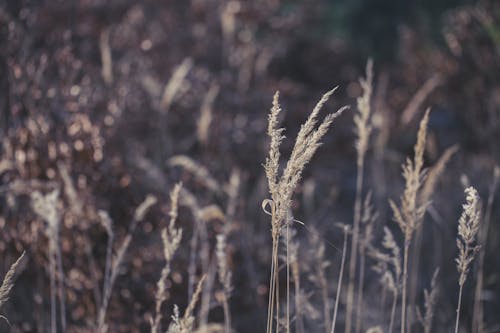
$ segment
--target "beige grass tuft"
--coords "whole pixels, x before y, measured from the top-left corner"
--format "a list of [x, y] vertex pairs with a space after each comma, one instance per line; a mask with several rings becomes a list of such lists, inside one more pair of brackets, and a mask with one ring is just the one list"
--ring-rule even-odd
[[414, 160], [407, 159], [405, 164], [403, 164], [403, 176], [405, 180], [405, 188], [401, 200], [401, 206], [399, 207], [391, 200], [389, 201], [395, 220], [402, 232], [404, 236], [403, 273], [402, 288], [401, 329], [401, 333], [404, 333], [406, 328], [406, 312], [408, 269], [408, 259], [410, 246], [414, 233], [418, 228], [427, 208], [427, 202], [421, 203], [419, 200], [422, 185], [425, 174], [423, 167], [424, 161], [424, 154], [429, 116], [429, 108], [420, 123], [417, 139], [414, 149]]
[[475, 244], [474, 246], [479, 229], [481, 217], [480, 198], [476, 189], [472, 187], [465, 188], [466, 202], [463, 206], [463, 211], [459, 219], [458, 228], [457, 246], [459, 250], [459, 254], [456, 259], [457, 269], [460, 275], [459, 278], [459, 297], [456, 311], [457, 315], [456, 316], [455, 333], [458, 333], [459, 322], [463, 285], [465, 284], [470, 265], [479, 249], [481, 247]]
[[[318, 117], [319, 111], [336, 89], [336, 87], [323, 95], [312, 111], [305, 123], [301, 126], [289, 159], [280, 177], [280, 144], [284, 138], [283, 134], [284, 129], [279, 127], [279, 122], [278, 118], [281, 111], [278, 92], [274, 95], [273, 103], [268, 120], [268, 134], [271, 140], [269, 154], [264, 165], [268, 183], [271, 199], [264, 200], [262, 206], [264, 210], [271, 215], [271, 234], [273, 242], [271, 273], [270, 281], [267, 328], [268, 333], [272, 332], [274, 313], [276, 309], [276, 331], [279, 331], [279, 317], [280, 309], [279, 305], [278, 250], [280, 235], [283, 227], [288, 226], [288, 222], [292, 219], [289, 213], [291, 206], [293, 193], [301, 178], [303, 171], [321, 144], [321, 140], [336, 117], [337, 117], [347, 108], [343, 108], [326, 116], [318, 126]], [[285, 327], [290, 328], [288, 310]], [[289, 274], [289, 263], [287, 259], [287, 281]], [[287, 310], [289, 297], [287, 292]]]
[[12, 264], [10, 268], [6, 274], [0, 287], [0, 310], [4, 304], [8, 301], [11, 289], [13, 288], [16, 275], [19, 271], [19, 267], [24, 257], [25, 253], [24, 251], [19, 258]]
[[163, 304], [167, 298], [167, 280], [171, 271], [171, 264], [173, 257], [179, 246], [182, 238], [182, 229], [176, 227], [175, 224], [178, 214], [178, 208], [179, 194], [182, 185], [179, 182], [174, 188], [170, 194], [171, 207], [169, 212], [170, 218], [169, 225], [162, 230], [162, 239], [164, 252], [165, 264], [161, 272], [161, 276], [157, 283], [156, 302], [155, 307], [156, 315], [154, 319], [153, 319], [151, 331], [153, 333], [157, 333], [161, 332], [161, 321], [163, 317], [161, 309]]

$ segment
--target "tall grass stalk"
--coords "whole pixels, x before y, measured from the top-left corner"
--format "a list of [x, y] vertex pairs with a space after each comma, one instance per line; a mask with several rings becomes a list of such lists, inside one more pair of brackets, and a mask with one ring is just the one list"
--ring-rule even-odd
[[46, 234], [49, 240], [49, 266], [50, 274], [51, 326], [51, 332], [54, 333], [57, 331], [57, 294], [59, 294], [60, 314], [61, 321], [60, 321], [62, 330], [65, 331], [66, 327], [66, 319], [64, 285], [64, 276], [62, 266], [62, 260], [59, 236], [60, 222], [61, 220], [60, 211], [58, 206], [60, 189], [56, 189], [45, 195], [41, 194], [40, 192], [36, 191], [31, 194], [31, 204], [34, 211], [40, 217], [47, 223]]
[[24, 257], [25, 253], [24, 251], [19, 258], [13, 263], [4, 277], [2, 283], [0, 287], [0, 310], [4, 304], [8, 301], [11, 289], [13, 288], [16, 275], [19, 271], [19, 267]]
[[418, 199], [425, 173], [423, 166], [424, 161], [423, 157], [425, 146], [427, 130], [427, 126], [429, 118], [429, 111], [428, 109], [420, 123], [417, 139], [414, 149], [415, 154], [413, 160], [408, 159], [403, 166], [403, 176], [405, 180], [405, 188], [401, 200], [401, 207], [397, 207], [395, 203], [391, 200], [389, 201], [394, 215], [394, 219], [403, 233], [404, 237], [403, 269], [402, 286], [401, 325], [401, 333], [404, 333], [406, 329], [407, 293], [408, 269], [408, 261], [411, 242], [415, 232], [426, 210], [427, 203], [420, 203]]
[[363, 300], [366, 260], [367, 250], [373, 247], [374, 229], [375, 222], [378, 217], [378, 212], [375, 211], [372, 202], [372, 195], [369, 191], [365, 198], [362, 211], [361, 224], [362, 227], [360, 243], [360, 261], [359, 265], [360, 269], [358, 280], [358, 291], [356, 303], [356, 307], [358, 310], [356, 322], [355, 331], [359, 331], [361, 328], [361, 320], [363, 317]]
[[[368, 146], [368, 142], [372, 128], [370, 121], [370, 104], [372, 92], [373, 70], [373, 62], [369, 60], [366, 67], [366, 78], [360, 78], [360, 84], [363, 90], [362, 96], [357, 99], [357, 106], [358, 112], [354, 115], [355, 131], [357, 135], [356, 147], [357, 153], [357, 166], [356, 189], [356, 195], [354, 207], [354, 214], [352, 236], [349, 266], [349, 279], [347, 297], [346, 321], [345, 330], [346, 333], [351, 333], [353, 309], [354, 305], [355, 281], [357, 262], [357, 255], [359, 244], [359, 232], [361, 216], [362, 194], [363, 184], [364, 162], [366, 153]], [[358, 306], [355, 311], [359, 311]], [[358, 329], [359, 331], [359, 324], [357, 324]]]
[[[423, 240], [423, 230], [422, 226], [424, 218], [423, 215], [417, 224], [413, 245], [411, 248], [411, 252], [409, 262], [409, 270], [410, 274], [408, 283], [409, 287], [409, 293], [408, 297], [409, 309], [416, 309], [416, 299], [418, 291], [418, 281], [421, 255], [421, 251]], [[420, 205], [425, 205], [431, 202], [438, 181], [442, 174], [445, 170], [448, 163], [453, 156], [458, 150], [458, 145], [453, 145], [445, 150], [445, 151], [434, 165], [428, 171], [418, 198]], [[408, 333], [410, 333], [411, 324], [408, 328]]]
[[271, 215], [272, 257], [270, 277], [267, 328], [268, 333], [272, 332], [273, 326], [274, 311], [276, 311], [276, 332], [279, 331], [279, 269], [279, 259], [278, 255], [280, 234], [283, 228], [288, 222], [291, 206], [293, 193], [301, 178], [303, 171], [321, 144], [321, 140], [336, 117], [340, 115], [345, 108], [339, 110], [326, 116], [319, 126], [317, 117], [322, 107], [337, 88], [325, 93], [316, 105], [306, 121], [301, 127], [297, 137], [289, 159], [282, 173], [280, 173], [280, 144], [284, 138], [283, 133], [284, 129], [278, 127], [279, 122], [278, 118], [281, 111], [278, 92], [274, 96], [272, 106], [268, 121], [268, 134], [271, 140], [269, 153], [264, 166], [271, 198], [264, 200], [262, 206], [265, 212]]
[[231, 284], [231, 272], [230, 272], [227, 264], [226, 243], [226, 235], [223, 233], [217, 235], [216, 251], [217, 263], [217, 270], [219, 281], [223, 285], [222, 298], [222, 302], [224, 314], [224, 321], [225, 333], [231, 333], [231, 316], [229, 304], [229, 299], [232, 287]]
[[463, 206], [463, 211], [459, 219], [458, 227], [457, 246], [459, 250], [459, 254], [456, 259], [457, 269], [460, 275], [459, 278], [459, 297], [456, 312], [455, 333], [458, 333], [459, 326], [460, 312], [462, 300], [463, 287], [466, 281], [470, 265], [480, 248], [478, 245], [474, 245], [479, 229], [481, 217], [480, 198], [476, 189], [472, 187], [465, 188], [466, 202]]
[[99, 305], [96, 327], [97, 325], [97, 332], [104, 333], [108, 330], [105, 321], [108, 307], [113, 287], [119, 272], [119, 269], [125, 257], [125, 255], [132, 240], [133, 234], [138, 224], [142, 221], [149, 210], [158, 200], [152, 195], [148, 195], [144, 201], [136, 208], [134, 216], [126, 236], [118, 250], [110, 270], [107, 281], [104, 281], [105, 289], [103, 293], [102, 303]]
[[162, 230], [162, 240], [164, 252], [165, 265], [161, 272], [161, 276], [157, 283], [157, 289], [155, 307], [155, 316], [152, 322], [151, 333], [157, 333], [161, 332], [161, 322], [163, 317], [161, 309], [163, 304], [167, 298], [167, 289], [168, 287], [167, 280], [171, 272], [171, 264], [173, 257], [179, 246], [182, 238], [182, 229], [175, 226], [178, 214], [178, 205], [179, 193], [181, 189], [181, 183], [175, 185], [170, 194], [171, 207], [169, 213], [170, 218], [169, 225]]
[[338, 282], [337, 289], [337, 293], [335, 303], [333, 316], [331, 328], [331, 333], [334, 333], [337, 319], [337, 316], [340, 298], [342, 282], [344, 270], [346, 256], [347, 246], [348, 227], [344, 225], [344, 239], [342, 253], [341, 265], [340, 269]]

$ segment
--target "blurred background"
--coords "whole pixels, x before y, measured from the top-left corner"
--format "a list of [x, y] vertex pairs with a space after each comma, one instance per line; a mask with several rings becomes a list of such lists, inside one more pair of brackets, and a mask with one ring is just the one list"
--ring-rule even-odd
[[[424, 223], [419, 271], [415, 273], [413, 303], [420, 306], [434, 269], [440, 266], [440, 293], [433, 332], [443, 332], [452, 327], [457, 299], [456, 233], [465, 184], [475, 184], [486, 206], [496, 166], [500, 164], [500, 1], [303, 0], [229, 1], [218, 0], [148, 1], [116, 0], [45, 1], [9, 0], [0, 2], [0, 137], [2, 141], [0, 169], [0, 239], [1, 277], [24, 249], [27, 255], [8, 303], [0, 311], [10, 322], [0, 320], [1, 332], [49, 332], [50, 302], [46, 224], [30, 208], [30, 193], [60, 189], [60, 233], [68, 332], [93, 332], [106, 255], [107, 234], [98, 217], [98, 210], [107, 211], [113, 222], [116, 247], [123, 241], [137, 206], [151, 193], [159, 199], [135, 231], [111, 296], [107, 317], [110, 332], [148, 332], [154, 311], [156, 284], [164, 263], [160, 231], [168, 224], [169, 193], [178, 180], [196, 197], [198, 207], [216, 207], [225, 217], [216, 214], [205, 220], [207, 249], [215, 249], [215, 234], [229, 222], [228, 256], [233, 277], [233, 289], [230, 304], [235, 332], [260, 332], [265, 330], [269, 267], [271, 252], [270, 223], [260, 204], [268, 195], [263, 166], [268, 149], [267, 118], [274, 92], [279, 90], [284, 114], [282, 124], [287, 133], [282, 152], [287, 157], [300, 126], [322, 94], [338, 84], [338, 90], [324, 108], [331, 112], [346, 104], [355, 107], [368, 58], [374, 60], [374, 89], [372, 103], [374, 128], [366, 161], [366, 192], [371, 189], [378, 218], [375, 239], [381, 239], [383, 225], [394, 226], [387, 199], [398, 199], [404, 187], [400, 165], [412, 154], [419, 122], [428, 106], [431, 110], [425, 166], [433, 165], [448, 147], [458, 146], [438, 184]], [[334, 299], [343, 236], [334, 223], [352, 221], [356, 174], [352, 110], [338, 118], [305, 173], [295, 197], [295, 216], [308, 227], [297, 226], [307, 303], [307, 326], [310, 332], [321, 331], [322, 302], [314, 271], [318, 243], [324, 244], [327, 278]], [[499, 201], [491, 203], [491, 224], [485, 245], [483, 302], [487, 332], [500, 332], [500, 256]], [[172, 281], [164, 311], [167, 323], [175, 303], [183, 310], [188, 301], [188, 269], [192, 248], [194, 212], [182, 204], [178, 223], [184, 230], [184, 237], [173, 264]], [[387, 325], [389, 306], [380, 306], [379, 276], [367, 268], [363, 329]], [[462, 318], [465, 328], [470, 326], [475, 285], [473, 276], [466, 283]], [[221, 324], [224, 312], [215, 299], [207, 305], [207, 321]], [[312, 229], [320, 231], [322, 242], [314, 241]], [[194, 263], [197, 276], [202, 274], [202, 264]], [[415, 332], [421, 331], [415, 316]], [[342, 306], [339, 321], [343, 326]]]

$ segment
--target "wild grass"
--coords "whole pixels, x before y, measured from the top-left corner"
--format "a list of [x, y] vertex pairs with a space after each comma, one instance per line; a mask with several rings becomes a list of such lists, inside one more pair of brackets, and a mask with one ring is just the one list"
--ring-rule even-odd
[[459, 254], [456, 259], [457, 269], [459, 273], [459, 295], [456, 313], [455, 333], [458, 333], [463, 287], [466, 281], [470, 266], [481, 246], [475, 244], [481, 221], [481, 217], [480, 198], [476, 189], [472, 187], [465, 188], [466, 202], [463, 206], [463, 211], [458, 222], [458, 229], [457, 246], [459, 250]]
[[178, 214], [178, 207], [179, 195], [181, 188], [181, 184], [176, 184], [170, 195], [171, 206], [169, 214], [170, 220], [168, 226], [163, 229], [161, 234], [162, 238], [164, 252], [165, 264], [161, 272], [161, 276], [157, 283], [156, 301], [155, 308], [155, 316], [152, 322], [151, 333], [157, 333], [161, 332], [161, 323], [163, 316], [162, 305], [167, 299], [167, 280], [171, 272], [171, 264], [173, 257], [179, 246], [182, 238], [182, 229], [176, 227], [175, 225]]
[[[439, 154], [435, 136], [428, 129], [431, 117], [428, 109], [419, 123], [413, 158], [407, 158], [402, 167], [404, 190], [398, 202], [391, 200], [384, 207], [373, 199], [378, 180], [369, 172], [373, 131], [380, 136], [385, 129], [377, 127], [377, 108], [372, 106], [374, 87], [373, 63], [368, 61], [364, 77], [359, 80], [361, 91], [353, 118], [356, 155], [353, 165], [353, 191], [352, 223], [339, 223], [333, 220], [329, 226], [342, 225], [340, 229], [312, 225], [334, 206], [331, 197], [343, 202], [345, 192], [324, 197], [325, 207], [316, 204], [315, 191], [320, 188], [314, 174], [301, 186], [302, 177], [335, 120], [347, 107], [320, 118], [319, 113], [336, 90], [332, 89], [323, 95], [300, 128], [286, 162], [281, 156], [285, 139], [279, 93], [274, 94], [266, 131], [270, 141], [261, 187], [257, 184], [249, 196], [245, 187], [248, 175], [236, 168], [222, 181], [220, 170], [210, 170], [202, 163], [204, 156], [173, 155], [161, 161], [186, 183], [194, 182], [196, 190], [178, 183], [159, 195], [147, 195], [144, 201], [134, 209], [124, 237], [117, 228], [122, 224], [112, 219], [112, 211], [89, 199], [91, 195], [85, 192], [85, 177], [72, 178], [69, 162], [57, 161], [53, 171], [58, 177], [51, 182], [21, 182], [9, 184], [8, 192], [29, 194], [29, 202], [46, 235], [50, 307], [47, 311], [46, 329], [53, 333], [71, 331], [68, 319], [75, 311], [72, 277], [75, 273], [63, 259], [66, 224], [82, 219], [82, 225], [101, 235], [103, 242], [103, 260], [94, 260], [90, 232], [85, 228], [86, 250], [94, 298], [94, 315], [88, 330], [102, 333], [115, 331], [113, 313], [119, 303], [116, 285], [127, 259], [134, 235], [139, 226], [147, 233], [156, 228], [161, 232], [161, 241], [154, 245], [162, 251], [161, 260], [149, 260], [156, 268], [157, 280], [151, 287], [151, 310], [144, 313], [152, 333], [233, 332], [242, 326], [236, 296], [242, 296], [239, 283], [247, 278], [255, 287], [253, 298], [258, 300], [267, 294], [267, 314], [262, 311], [267, 332], [363, 332], [410, 333], [411, 329], [427, 333], [452, 322], [454, 318], [436, 318], [447, 311], [439, 308], [448, 301], [441, 296], [443, 275], [435, 271], [426, 290], [419, 288], [426, 271], [420, 272], [420, 259], [428, 230], [439, 225], [440, 230], [447, 226], [438, 203], [433, 201], [439, 188], [438, 184], [452, 158], [459, 153], [458, 145], [452, 145]], [[466, 202], [459, 220], [457, 241], [458, 251], [457, 264], [459, 289], [455, 321], [455, 333], [468, 325], [461, 316], [465, 282], [472, 274], [476, 279], [472, 325], [472, 333], [485, 333], [483, 302], [486, 247], [500, 174], [498, 167], [494, 171], [483, 218], [479, 192], [471, 186], [466, 189]], [[252, 238], [253, 228], [246, 236], [238, 233], [244, 229], [241, 215], [249, 214], [242, 206], [261, 199], [267, 182], [269, 196], [262, 203], [262, 209], [270, 218], [270, 252], [266, 253], [266, 244]], [[217, 82], [210, 82], [210, 88], [203, 98], [194, 144], [209, 149], [215, 114], [212, 109], [221, 88]], [[166, 116], [193, 65], [188, 57], [175, 71], [171, 81], [166, 85], [162, 101], [163, 112]], [[431, 77], [403, 114], [401, 122], [409, 125], [430, 92], [442, 83], [440, 77]], [[107, 85], [113, 85], [111, 52], [109, 48], [109, 32], [101, 33], [102, 75]], [[14, 279], [25, 253], [8, 270], [0, 290], [0, 309], [6, 303], [14, 285]], [[251, 261], [270, 253], [268, 290], [262, 286], [262, 278]], [[145, 219], [155, 204], [165, 216], [155, 227]], [[186, 289], [186, 304], [174, 304], [172, 293], [182, 286]], [[381, 153], [388, 139], [374, 144], [375, 154], [396, 159], [400, 156], [392, 152]], [[395, 226], [386, 223], [380, 211], [391, 208]], [[293, 217], [297, 207], [302, 208], [309, 220], [302, 222]], [[193, 224], [187, 225], [179, 208], [188, 208]], [[169, 210], [160, 203], [162, 194], [170, 199]], [[126, 188], [130, 182], [128, 175], [118, 180]], [[302, 190], [304, 206], [293, 197]], [[309, 233], [309, 243], [304, 243], [302, 229]], [[2, 169], [11, 170], [13, 164], [2, 162]], [[479, 260], [476, 271], [471, 264], [477, 255]], [[428, 222], [424, 217], [428, 207], [431, 212]], [[261, 247], [248, 251], [248, 244]], [[343, 242], [340, 250], [334, 243]], [[228, 37], [232, 27], [226, 26]]]
[[56, 299], [58, 293], [60, 308], [60, 324], [63, 331], [66, 329], [66, 311], [64, 285], [64, 277], [62, 265], [61, 245], [59, 237], [60, 223], [61, 216], [58, 204], [60, 190], [56, 189], [45, 195], [37, 191], [31, 193], [31, 205], [36, 214], [46, 222], [46, 234], [49, 241], [49, 259], [50, 283], [51, 333], [57, 332], [56, 308]]
[[[334, 120], [344, 111], [345, 107], [340, 109], [336, 112], [328, 114], [322, 122], [316, 127], [318, 122], [317, 118], [320, 110], [337, 88], [326, 92], [316, 105], [306, 121], [301, 127], [295, 141], [294, 147], [283, 171], [280, 176], [280, 144], [284, 138], [283, 134], [284, 129], [279, 127], [279, 117], [281, 110], [279, 103], [279, 92], [274, 95], [273, 104], [268, 121], [268, 135], [271, 140], [269, 154], [264, 166], [267, 178], [271, 199], [264, 200], [262, 205], [264, 210], [270, 207], [268, 212], [271, 216], [272, 260], [271, 266], [267, 323], [267, 333], [272, 332], [274, 315], [276, 314], [276, 332], [278, 332], [280, 322], [279, 267], [278, 255], [280, 239], [282, 230], [286, 227], [287, 243], [286, 253], [288, 258], [288, 250], [289, 224], [293, 219], [290, 214], [292, 195], [300, 180], [304, 169], [311, 159], [321, 144], [321, 140]], [[285, 325], [286, 331], [290, 332], [289, 300], [288, 288], [286, 299], [287, 299]], [[287, 281], [289, 281], [289, 261], [287, 261]], [[328, 331], [328, 327], [324, 328]]]
[[2, 283], [0, 287], [0, 310], [4, 304], [8, 301], [10, 293], [14, 285], [14, 281], [17, 274], [19, 273], [20, 267], [25, 255], [24, 251], [19, 258], [13, 263], [5, 275]]
[[373, 64], [370, 59], [366, 66], [366, 77], [360, 79], [360, 83], [363, 93], [357, 100], [357, 111], [354, 117], [355, 130], [357, 137], [355, 145], [357, 153], [357, 161], [356, 194], [354, 206], [354, 212], [352, 237], [349, 266], [349, 282], [347, 294], [347, 303], [345, 332], [350, 333], [352, 324], [352, 315], [354, 306], [356, 305], [356, 323], [355, 332], [358, 333], [360, 328], [360, 321], [357, 319], [362, 305], [362, 293], [358, 290], [359, 297], [355, 305], [354, 298], [359, 242], [360, 224], [361, 216], [363, 183], [364, 165], [365, 157], [372, 128], [370, 116], [371, 116], [371, 102], [373, 74]]
[[[106, 261], [105, 279], [103, 282], [103, 294], [102, 303], [99, 305], [96, 326], [98, 332], [103, 333], [107, 332], [108, 328], [105, 321], [109, 303], [111, 298], [113, 288], [117, 278], [121, 266], [125, 258], [126, 253], [130, 245], [135, 230], [138, 224], [143, 221], [148, 211], [157, 201], [156, 197], [149, 195], [145, 199], [135, 210], [133, 219], [129, 227], [128, 232], [121, 244], [117, 250], [114, 259], [111, 258], [112, 244], [108, 239], [108, 248], [107, 252], [109, 256]], [[110, 221], [105, 218], [106, 222], [104, 223], [107, 230], [109, 239], [114, 239]]]
[[403, 177], [405, 180], [405, 188], [401, 200], [401, 206], [399, 207], [390, 199], [390, 205], [394, 215], [394, 219], [404, 236], [403, 259], [401, 322], [401, 333], [404, 333], [407, 325], [406, 316], [408, 269], [409, 250], [415, 231], [419, 228], [428, 203], [422, 203], [418, 201], [419, 194], [422, 186], [422, 182], [425, 172], [423, 168], [424, 160], [423, 156], [424, 154], [427, 131], [427, 126], [429, 118], [429, 110], [427, 110], [422, 120], [421, 120], [416, 143], [414, 149], [415, 154], [413, 160], [408, 159], [403, 166]]

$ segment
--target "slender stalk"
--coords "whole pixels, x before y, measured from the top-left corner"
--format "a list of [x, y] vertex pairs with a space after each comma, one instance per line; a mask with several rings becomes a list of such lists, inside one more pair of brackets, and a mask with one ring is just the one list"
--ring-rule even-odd
[[366, 255], [365, 254], [365, 247], [363, 246], [360, 250], [360, 270], [358, 284], [358, 292], [356, 304], [357, 313], [355, 325], [355, 333], [360, 333], [361, 327], [361, 320], [363, 316], [363, 288], [365, 272]]
[[225, 295], [224, 293], [223, 306], [224, 315], [225, 325], [225, 333], [231, 333], [231, 321], [229, 305], [229, 304], [226, 293]]
[[453, 332], [458, 333], [459, 324], [460, 310], [461, 306], [462, 294], [463, 284], [461, 284], [460, 287], [459, 293], [459, 297], [456, 312], [456, 316], [455, 331]]
[[[56, 264], [54, 256], [55, 256], [54, 252], [51, 245], [51, 248], [49, 252], [50, 256], [49, 262], [50, 270], [50, 298], [51, 320], [51, 333], [57, 333], [56, 310], [56, 281], [55, 276]], [[52, 242], [52, 240], [49, 241]]]
[[272, 324], [274, 313], [273, 315], [274, 309], [274, 302], [275, 290], [274, 292], [275, 285], [274, 272], [275, 268], [275, 264], [274, 255], [276, 242], [275, 241], [273, 237], [273, 248], [272, 253], [273, 251], [272, 259], [270, 277], [269, 297], [268, 308], [267, 328], [265, 332], [270, 333], [272, 332]]
[[[408, 319], [409, 323], [413, 322], [412, 318], [413, 318], [416, 301], [418, 282], [420, 262], [420, 255], [422, 246], [423, 236], [422, 227], [416, 228], [415, 235], [413, 245], [410, 250], [409, 259], [409, 273], [408, 290], [408, 308], [411, 312], [408, 313]], [[411, 333], [411, 325], [410, 323], [407, 328], [407, 333]]]
[[[200, 303], [199, 318], [200, 326], [206, 325], [208, 322], [208, 317], [211, 305], [211, 292], [213, 288], [215, 278], [217, 273], [217, 269], [215, 261], [211, 261], [208, 270], [206, 274], [206, 281], [204, 284]], [[223, 303], [226, 296], [224, 291]]]
[[397, 302], [398, 293], [396, 292], [394, 292], [392, 305], [390, 321], [389, 329], [389, 333], [392, 333], [395, 317], [396, 308]]
[[104, 295], [109, 287], [109, 283], [111, 271], [112, 259], [113, 245], [114, 239], [114, 235], [110, 233], [108, 233], [107, 247], [106, 252], [106, 256], [105, 267], [104, 276], [103, 289], [102, 294]]
[[[357, 253], [359, 245], [359, 231], [361, 216], [362, 195], [363, 183], [364, 161], [365, 156], [368, 146], [368, 142], [372, 128], [370, 117], [370, 107], [372, 91], [373, 71], [373, 63], [370, 58], [366, 65], [366, 78], [360, 78], [359, 82], [362, 88], [363, 92], [361, 96], [357, 98], [357, 104], [358, 112], [354, 117], [355, 131], [357, 135], [356, 145], [357, 157], [357, 172], [355, 205], [354, 203], [353, 233], [351, 246], [349, 272], [349, 279], [347, 299], [346, 321], [345, 332], [350, 333], [351, 331], [354, 301], [354, 293], [357, 263]], [[359, 317], [358, 309], [357, 307], [355, 317]]]
[[280, 331], [279, 330], [279, 298], [278, 281], [279, 277], [278, 272], [278, 250], [279, 240], [277, 236], [273, 235], [273, 243], [272, 258], [271, 271], [270, 282], [269, 297], [268, 312], [267, 329], [267, 333], [272, 333], [273, 329], [273, 325], [274, 311], [276, 308], [276, 323], [276, 332]]
[[289, 249], [289, 221], [287, 221], [286, 228], [286, 273], [287, 277], [286, 286], [286, 333], [290, 333], [290, 270]]
[[295, 292], [295, 306], [296, 328], [296, 332], [299, 333], [303, 333], [304, 331], [304, 325], [302, 315], [302, 303], [300, 297], [300, 278], [298, 264], [296, 261], [292, 267], [292, 269], [294, 278]]
[[410, 242], [406, 240], [405, 241], [404, 255], [403, 268], [403, 277], [402, 298], [401, 320], [401, 333], [405, 333], [406, 323], [406, 303], [407, 285], [407, 281], [408, 255]]
[[57, 239], [56, 258], [57, 262], [58, 280], [58, 288], [60, 308], [61, 328], [63, 332], [66, 332], [66, 309], [64, 289], [64, 276], [62, 264], [62, 258], [59, 237], [57, 234]]
[[[329, 332], [330, 325], [329, 321], [330, 311], [328, 295], [328, 291], [327, 288], [328, 286], [325, 278], [323, 278], [322, 285], [323, 310], [324, 324], [325, 333]], [[323, 269], [322, 266], [320, 269], [324, 270]], [[324, 273], [323, 276], [324, 277]]]
[[345, 332], [350, 333], [352, 324], [351, 325], [354, 300], [355, 277], [357, 261], [357, 254], [359, 239], [359, 228], [361, 212], [361, 195], [363, 184], [363, 179], [364, 159], [358, 157], [357, 167], [356, 196], [354, 208], [353, 233], [350, 252], [349, 273], [349, 279], [347, 299], [346, 322]]
[[188, 299], [192, 299], [192, 294], [193, 296], [194, 289], [196, 270], [196, 261], [198, 245], [198, 241], [200, 230], [199, 232], [198, 223], [195, 223], [194, 229], [192, 237], [190, 241], [190, 256], [188, 268]]
[[341, 265], [338, 282], [337, 289], [336, 301], [335, 302], [333, 318], [331, 328], [331, 333], [334, 333], [337, 317], [339, 303], [342, 283], [344, 269], [346, 256], [347, 244], [347, 236], [348, 234], [346, 226], [344, 229], [344, 240], [342, 254]]
[[279, 333], [280, 317], [280, 312], [279, 314], [280, 309], [279, 298], [279, 257], [278, 253], [279, 247], [279, 234], [276, 238], [276, 245], [274, 254], [275, 260], [275, 268], [274, 273], [275, 285], [275, 289], [276, 297], [275, 295], [276, 313], [276, 333]]

